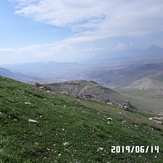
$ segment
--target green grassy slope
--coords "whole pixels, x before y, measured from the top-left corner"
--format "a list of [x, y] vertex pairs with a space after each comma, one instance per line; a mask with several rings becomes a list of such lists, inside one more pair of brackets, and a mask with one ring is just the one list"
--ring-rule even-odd
[[[156, 115], [134, 111], [133, 113], [127, 112], [110, 105], [96, 101], [83, 99], [77, 99], [73, 96], [67, 96], [56, 93], [55, 96], [47, 93], [45, 90], [41, 90], [32, 85], [26, 84], [2, 77], [0, 77], [0, 162], [3, 163], [66, 163], [100, 163], [98, 162], [107, 163], [121, 162], [128, 163], [133, 162], [142, 163], [146, 162], [151, 163], [162, 163], [163, 155], [163, 144], [162, 140], [163, 136], [163, 126], [154, 123], [148, 120], [148, 118]], [[129, 153], [125, 151], [124, 153], [111, 153], [111, 146], [160, 146], [160, 153], [153, 153], [149, 152], [145, 153]], [[30, 122], [30, 119], [38, 121], [36, 122]], [[112, 121], [108, 121], [108, 118], [112, 118]]]
[[115, 90], [126, 96], [131, 103], [137, 108], [141, 111], [157, 113], [157, 114], [159, 113], [163, 114], [163, 94], [162, 90], [149, 89], [145, 89], [129, 88], [119, 88]]

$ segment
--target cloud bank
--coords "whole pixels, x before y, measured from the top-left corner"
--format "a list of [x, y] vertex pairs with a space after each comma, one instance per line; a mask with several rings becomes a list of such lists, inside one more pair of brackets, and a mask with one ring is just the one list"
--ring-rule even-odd
[[[0, 53], [1, 59], [0, 64], [7, 63], [25, 62], [40, 61], [51, 60], [59, 62], [72, 61], [81, 61], [81, 58], [86, 58], [90, 54], [99, 53], [97, 54], [105, 53], [109, 54], [108, 51], [124, 50], [136, 44], [139, 48], [142, 44], [148, 46], [146, 42], [162, 44], [161, 36], [163, 35], [163, 5], [162, 0], [86, 0], [79, 1], [71, 0], [7, 0], [14, 2], [16, 15], [26, 17], [42, 23], [52, 25], [57, 32], [58, 27], [62, 27], [62, 29], [69, 31], [68, 36], [70, 37], [65, 37], [64, 40], [43, 45], [31, 45], [31, 46], [14, 49], [0, 49]], [[155, 40], [155, 42], [151, 41]]]
[[163, 32], [163, 14], [161, 14], [163, 10], [163, 5], [162, 0], [135, 0], [137, 1], [125, 0], [88, 0], [77, 1], [71, 0], [13, 0], [17, 2], [17, 7], [15, 13], [23, 16], [31, 18], [35, 20], [56, 26], [62, 26], [70, 28], [77, 33], [71, 39], [71, 41], [82, 41], [100, 39], [108, 37], [129, 36], [144, 36], [156, 33]]

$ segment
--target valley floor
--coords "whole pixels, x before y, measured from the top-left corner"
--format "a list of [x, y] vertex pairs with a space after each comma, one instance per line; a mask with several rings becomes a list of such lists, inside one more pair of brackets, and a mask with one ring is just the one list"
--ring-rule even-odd
[[127, 97], [129, 101], [131, 101], [132, 104], [141, 111], [149, 112], [159, 114], [163, 114], [163, 91], [161, 90], [150, 89], [146, 89], [128, 88], [113, 88], [118, 92], [119, 92]]

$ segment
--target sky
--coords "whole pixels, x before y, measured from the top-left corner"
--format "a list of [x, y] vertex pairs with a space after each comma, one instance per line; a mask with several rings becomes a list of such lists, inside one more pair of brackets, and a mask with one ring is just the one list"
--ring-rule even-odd
[[44, 61], [67, 62], [75, 62], [86, 61], [91, 54], [95, 53], [99, 55], [105, 53], [109, 56], [109, 52], [135, 48], [144, 49], [153, 44], [163, 48], [163, 0], [84, 0], [80, 1], [68, 0], [1, 0], [0, 5], [0, 65], [16, 63]]

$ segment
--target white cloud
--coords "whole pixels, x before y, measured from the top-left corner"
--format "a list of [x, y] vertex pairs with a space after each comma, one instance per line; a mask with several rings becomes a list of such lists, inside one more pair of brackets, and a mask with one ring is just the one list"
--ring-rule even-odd
[[126, 50], [128, 46], [124, 44], [119, 44], [114, 48], [111, 50], [113, 51]]
[[91, 47], [92, 48], [88, 48], [83, 50], [84, 52], [97, 51], [101, 51], [106, 50], [111, 48], [109, 47], [110, 48], [103, 47], [99, 48]]
[[[14, 49], [0, 49], [0, 55], [1, 57], [0, 64], [6, 63], [29, 62], [42, 60], [65, 61], [80, 61], [80, 58], [86, 57], [83, 52], [97, 53], [106, 50], [110, 50], [108, 46], [116, 47], [113, 50], [123, 50], [127, 48], [127, 45], [132, 46], [136, 43], [132, 40], [128, 42], [123, 40], [124, 35], [127, 39], [131, 36], [146, 36], [152, 34], [159, 33], [163, 33], [163, 5], [162, 0], [137, 0], [133, 1], [129, 0], [84, 0], [80, 1], [70, 0], [8, 0], [11, 1], [16, 1], [17, 5], [15, 9], [15, 14], [31, 18], [37, 21], [55, 26], [59, 26], [66, 27], [72, 30], [71, 37], [65, 39], [61, 41], [54, 44], [36, 45]], [[111, 38], [114, 36], [115, 40]], [[118, 41], [116, 40], [121, 39]]]
[[43, 61], [43, 60], [47, 61], [51, 60], [52, 61], [61, 62], [70, 61], [74, 61], [79, 57], [76, 52], [74, 48], [68, 45], [60, 43], [61, 44], [57, 43], [59, 44], [54, 44], [36, 45], [26, 47], [22, 47], [17, 49], [0, 49], [0, 54], [1, 58], [0, 62], [1, 66], [3, 64], [9, 63], [8, 64], [12, 63], [29, 62]]
[[41, 21], [45, 23], [57, 26], [67, 26], [73, 30], [80, 32], [67, 40], [74, 42], [79, 41], [89, 41], [108, 37], [127, 36], [143, 36], [155, 33], [163, 32], [163, 15], [162, 13], [163, 9], [163, 5], [162, 0], [135, 0], [137, 1], [125, 0], [88, 0], [77, 1], [71, 0], [14, 0], [18, 2], [18, 4], [15, 13], [28, 17], [30, 17], [37, 21]]

